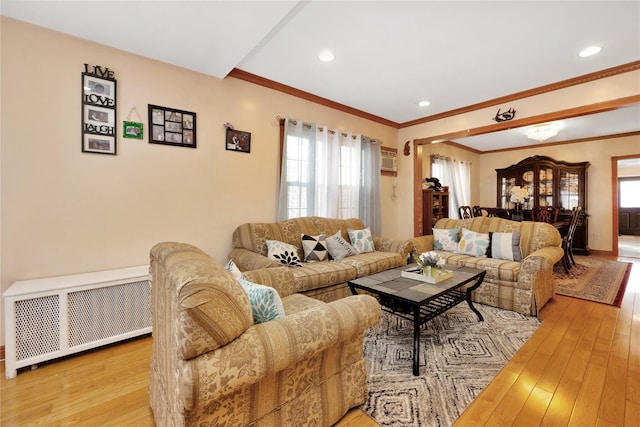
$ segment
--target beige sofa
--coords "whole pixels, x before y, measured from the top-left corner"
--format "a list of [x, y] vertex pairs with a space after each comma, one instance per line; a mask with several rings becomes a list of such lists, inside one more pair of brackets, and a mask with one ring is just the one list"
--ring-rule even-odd
[[[449, 264], [479, 268], [487, 271], [484, 281], [478, 290], [473, 291], [472, 299], [477, 302], [529, 315], [538, 315], [539, 311], [555, 294], [555, 285], [553, 277], [553, 266], [563, 257], [562, 239], [557, 229], [548, 223], [524, 221], [519, 222], [493, 217], [475, 217], [468, 219], [441, 219], [435, 224], [434, 229], [448, 229], [463, 228], [480, 233], [499, 232], [504, 233], [521, 232], [520, 245], [522, 256], [521, 262], [485, 257], [475, 257], [447, 251], [436, 250]], [[434, 239], [433, 235], [414, 237], [414, 255], [433, 250]]]
[[166, 242], [155, 245], [151, 250], [153, 344], [149, 391], [150, 403], [157, 427], [201, 426], [332, 426], [351, 408], [363, 404], [367, 393], [363, 345], [363, 332], [378, 321], [381, 311], [376, 299], [365, 295], [351, 296], [328, 304], [296, 293], [292, 285], [291, 269], [284, 267], [258, 270], [244, 273], [246, 280], [276, 288], [282, 298], [285, 317], [253, 325], [252, 309], [247, 295], [240, 284], [228, 272], [200, 250], [188, 244]]
[[[338, 261], [305, 262], [302, 267], [290, 267], [294, 280], [296, 292], [328, 302], [350, 295], [347, 281], [404, 265], [413, 245], [410, 239], [403, 241], [374, 237], [375, 252], [363, 253], [349, 256]], [[331, 236], [340, 230], [344, 240], [349, 241], [347, 229], [360, 230], [365, 228], [365, 224], [359, 219], [332, 219], [320, 217], [302, 217], [275, 223], [248, 223], [240, 225], [233, 233], [232, 248], [229, 257], [242, 272], [265, 268], [281, 267], [280, 263], [267, 257], [266, 240], [277, 240], [296, 246], [300, 259], [305, 259], [301, 242], [301, 234]]]

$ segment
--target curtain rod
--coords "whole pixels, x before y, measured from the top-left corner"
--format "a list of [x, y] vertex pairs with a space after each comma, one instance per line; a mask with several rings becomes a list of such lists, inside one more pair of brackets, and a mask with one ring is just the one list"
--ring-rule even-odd
[[[376, 142], [380, 143], [379, 139], [370, 138], [363, 135], [362, 138], [369, 138], [371, 142], [376, 143]], [[285, 117], [282, 117], [278, 115], [276, 115], [276, 120], [280, 121], [285, 120]], [[297, 120], [295, 119], [289, 119], [289, 121], [295, 125], [297, 125]], [[335, 134], [336, 132], [335, 130], [327, 129], [328, 133]], [[320, 126], [316, 128], [319, 130], [323, 132], [324, 128], [325, 127], [321, 126]], [[311, 124], [305, 123], [303, 121], [303, 125], [310, 126], [311, 126]], [[357, 137], [356, 135], [352, 135], [352, 139], [356, 139]], [[346, 137], [347, 135], [346, 133], [342, 133], [342, 136]]]

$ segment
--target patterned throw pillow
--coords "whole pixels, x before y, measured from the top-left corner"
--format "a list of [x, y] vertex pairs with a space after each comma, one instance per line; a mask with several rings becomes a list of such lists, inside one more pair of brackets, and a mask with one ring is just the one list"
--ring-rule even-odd
[[229, 260], [227, 264], [225, 265], [225, 269], [230, 272], [233, 276], [233, 277], [237, 279], [237, 278], [242, 277], [242, 273], [238, 268], [233, 261], [234, 260]]
[[329, 253], [334, 260], [339, 260], [349, 256], [355, 255], [357, 253], [355, 248], [348, 242], [342, 238], [341, 231], [340, 229], [336, 234], [326, 238], [326, 242]]
[[314, 236], [307, 235], [305, 234], [301, 234], [302, 245], [305, 255], [304, 262], [322, 261], [327, 260], [329, 255], [326, 243], [326, 239], [324, 235]]
[[275, 260], [284, 265], [296, 266], [301, 267], [302, 265], [295, 246], [276, 240], [266, 240], [266, 243], [268, 251], [268, 258]]
[[238, 278], [237, 281], [241, 284], [248, 296], [252, 309], [254, 323], [257, 324], [266, 322], [280, 318], [285, 316], [283, 304], [277, 290], [271, 287], [250, 282], [243, 278]]
[[456, 252], [462, 254], [478, 257], [486, 257], [487, 250], [490, 242], [488, 234], [475, 232], [462, 227], [461, 237]]
[[434, 238], [433, 247], [436, 250], [440, 250], [452, 252], [456, 252], [460, 238], [460, 228], [455, 228], [453, 229], [433, 229], [433, 234]]
[[375, 248], [371, 232], [369, 227], [362, 230], [354, 230], [349, 228], [347, 229], [351, 242], [352, 246], [355, 248], [357, 253], [361, 253], [374, 252]]
[[521, 232], [503, 233], [493, 232], [495, 233], [491, 233], [491, 257], [494, 258], [515, 261], [522, 261], [522, 257], [520, 245]]

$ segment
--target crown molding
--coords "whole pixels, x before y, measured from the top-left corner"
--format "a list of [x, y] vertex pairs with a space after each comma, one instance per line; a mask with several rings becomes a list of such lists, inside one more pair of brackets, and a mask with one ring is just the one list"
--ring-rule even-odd
[[601, 79], [606, 78], [640, 69], [640, 60], [584, 75], [520, 92], [475, 104], [407, 122], [401, 123], [399, 127], [403, 128], [458, 115], [481, 109], [503, 104], [516, 100], [530, 97]]

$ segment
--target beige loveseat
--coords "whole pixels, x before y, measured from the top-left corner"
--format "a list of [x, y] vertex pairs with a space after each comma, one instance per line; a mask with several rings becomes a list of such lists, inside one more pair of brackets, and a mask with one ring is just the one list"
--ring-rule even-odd
[[[449, 264], [479, 268], [487, 271], [483, 284], [472, 295], [473, 301], [529, 315], [538, 315], [539, 311], [555, 294], [555, 285], [553, 275], [553, 265], [563, 257], [562, 239], [557, 229], [548, 223], [524, 221], [519, 222], [493, 217], [475, 217], [468, 219], [441, 219], [435, 224], [434, 229], [466, 229], [480, 233], [498, 232], [503, 233], [521, 232], [520, 245], [522, 262], [486, 257], [477, 257], [446, 251], [436, 250]], [[414, 238], [414, 254], [430, 251], [434, 249], [434, 235], [428, 235]]]
[[[411, 240], [393, 240], [374, 236], [375, 251], [353, 255], [342, 259], [317, 262], [304, 262], [302, 267], [290, 267], [294, 280], [296, 292], [328, 302], [350, 295], [347, 281], [404, 265], [413, 245]], [[267, 257], [266, 240], [277, 240], [296, 246], [300, 259], [305, 259], [301, 241], [301, 234], [330, 236], [340, 231], [344, 239], [349, 243], [348, 229], [360, 230], [365, 228], [365, 224], [359, 219], [332, 219], [320, 217], [302, 217], [275, 223], [248, 223], [238, 226], [233, 233], [231, 250], [229, 257], [237, 266], [243, 272], [264, 268], [282, 267], [279, 262]]]
[[197, 248], [184, 243], [166, 242], [155, 245], [151, 250], [153, 345], [149, 390], [150, 402], [157, 427], [204, 426], [332, 426], [351, 408], [363, 404], [367, 393], [363, 345], [363, 332], [380, 319], [380, 306], [373, 297], [363, 295], [351, 296], [328, 304], [295, 292], [290, 269], [285, 267], [264, 269], [245, 273], [245, 279], [275, 288], [282, 298], [285, 316], [255, 325], [249, 298], [240, 283], [222, 267]]

